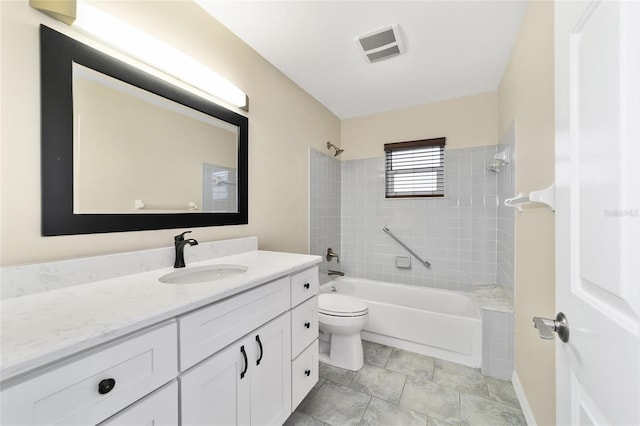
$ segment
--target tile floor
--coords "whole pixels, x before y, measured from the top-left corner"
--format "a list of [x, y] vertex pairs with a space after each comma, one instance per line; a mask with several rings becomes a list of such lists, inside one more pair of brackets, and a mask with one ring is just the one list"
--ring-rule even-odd
[[301, 425], [330, 426], [352, 425], [401, 426], [420, 425], [424, 426], [467, 425], [526, 425], [521, 409], [511, 383], [481, 375], [480, 370], [418, 354], [370, 342], [364, 342], [365, 364], [357, 373], [320, 363], [320, 380], [286, 422], [285, 426]]

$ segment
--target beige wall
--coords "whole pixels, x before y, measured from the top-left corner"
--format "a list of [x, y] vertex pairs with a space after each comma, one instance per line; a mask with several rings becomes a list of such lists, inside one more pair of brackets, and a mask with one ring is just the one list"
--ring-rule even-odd
[[379, 157], [383, 155], [383, 144], [387, 143], [432, 138], [446, 136], [446, 149], [454, 149], [493, 145], [497, 144], [499, 140], [496, 127], [497, 95], [495, 91], [459, 98], [378, 114], [343, 120], [341, 134], [342, 146], [345, 150], [341, 157], [344, 160]]
[[[258, 235], [261, 248], [306, 253], [308, 236], [308, 146], [323, 151], [326, 141], [340, 142], [340, 121], [330, 112], [217, 22], [203, 13], [198, 6], [190, 2], [167, 2], [123, 1], [100, 4], [104, 8], [194, 57], [233, 82], [250, 96], [249, 131], [249, 226], [193, 228], [193, 236], [203, 242], [252, 235]], [[66, 26], [30, 8], [27, 0], [0, 1], [2, 78], [1, 83], [1, 171], [0, 264], [8, 265], [170, 246], [176, 230], [147, 231], [43, 238], [40, 234], [40, 201], [39, 56], [38, 25], [43, 23], [61, 32], [70, 32]]]
[[[531, 1], [528, 6], [523, 22], [498, 91], [498, 129], [501, 135], [515, 119], [516, 161], [516, 192], [526, 192], [545, 188], [554, 182], [554, 38], [554, 25], [553, 2], [541, 1]], [[516, 313], [515, 336], [515, 370], [537, 423], [541, 425], [555, 424], [555, 370], [554, 341], [540, 339], [531, 322], [533, 316], [555, 317], [555, 287], [554, 214], [547, 208], [527, 209], [516, 215], [515, 228], [515, 309]]]

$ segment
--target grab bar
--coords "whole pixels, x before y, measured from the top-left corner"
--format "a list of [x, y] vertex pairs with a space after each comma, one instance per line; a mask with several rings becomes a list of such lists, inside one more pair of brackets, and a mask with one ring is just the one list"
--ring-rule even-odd
[[395, 241], [405, 249], [419, 261], [426, 267], [429, 269], [431, 268], [431, 263], [425, 260], [424, 260], [419, 256], [405, 244], [394, 235], [387, 227], [383, 227], [383, 229], [382, 230], [395, 240]]

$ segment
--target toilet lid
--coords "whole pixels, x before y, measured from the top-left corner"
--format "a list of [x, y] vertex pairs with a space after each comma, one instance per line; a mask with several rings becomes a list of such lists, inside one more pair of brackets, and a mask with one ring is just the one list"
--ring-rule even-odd
[[366, 303], [353, 297], [334, 293], [328, 294], [319, 294], [319, 312], [322, 313], [335, 316], [355, 316], [364, 315], [368, 310]]

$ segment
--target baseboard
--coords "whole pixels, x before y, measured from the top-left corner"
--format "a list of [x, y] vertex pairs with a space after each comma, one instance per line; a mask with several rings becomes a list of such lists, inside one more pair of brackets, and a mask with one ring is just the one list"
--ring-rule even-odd
[[533, 414], [533, 412], [529, 404], [524, 391], [517, 375], [516, 371], [514, 370], [512, 378], [512, 384], [521, 407], [524, 416], [528, 426], [537, 426], [537, 423]]

